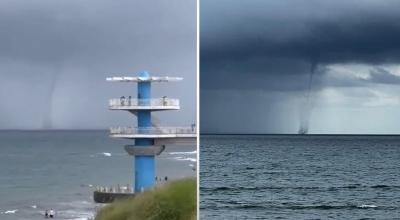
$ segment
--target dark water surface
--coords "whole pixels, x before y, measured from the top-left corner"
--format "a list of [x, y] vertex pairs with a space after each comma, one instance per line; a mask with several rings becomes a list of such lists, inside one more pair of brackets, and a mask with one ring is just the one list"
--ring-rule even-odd
[[[98, 205], [94, 204], [92, 197], [93, 187], [97, 185], [108, 186], [112, 185], [132, 183], [132, 173], [133, 165], [132, 160], [123, 149], [124, 144], [131, 144], [133, 141], [109, 138], [107, 131], [37, 131], [33, 132], [17, 131], [0, 131], [0, 220], [23, 219], [43, 219], [44, 210], [52, 208], [56, 211], [56, 219], [87, 219], [92, 217]], [[157, 176], [167, 176], [174, 178], [185, 176], [192, 176], [196, 175], [191, 166], [195, 166], [195, 161], [196, 156], [195, 147], [177, 147], [167, 146], [166, 151], [157, 158]]]
[[294, 135], [242, 136], [202, 136], [200, 146], [200, 179], [201, 183], [200, 194], [201, 198], [200, 213], [201, 219], [400, 219], [400, 136], [302, 136]]

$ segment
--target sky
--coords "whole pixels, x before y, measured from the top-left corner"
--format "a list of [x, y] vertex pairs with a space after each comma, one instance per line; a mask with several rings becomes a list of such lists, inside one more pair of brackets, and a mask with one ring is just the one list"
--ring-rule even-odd
[[152, 93], [154, 98], [164, 96], [181, 99], [181, 111], [154, 113], [160, 126], [180, 126], [192, 124], [196, 119], [196, 18], [196, 2], [184, 0], [113, 1], [97, 0], [42, 0], [38, 1], [22, 0], [1, 0], [0, 5], [0, 119], [0, 129], [104, 129], [111, 126], [126, 125], [135, 125], [136, 118], [127, 112], [108, 110], [108, 99], [131, 95], [136, 98], [136, 84], [106, 82], [106, 77], [115, 76], [135, 76], [139, 71], [148, 70], [152, 75], [184, 77], [184, 81], [167, 83], [154, 83]]
[[201, 0], [200, 5], [200, 114], [201, 133], [296, 133], [325, 134], [400, 134], [400, 1], [388, 0], [377, 1], [369, 0], [328, 0], [324, 1], [310, 0], [272, 0], [268, 1], [258, 0], [247, 1], [233, 0]]

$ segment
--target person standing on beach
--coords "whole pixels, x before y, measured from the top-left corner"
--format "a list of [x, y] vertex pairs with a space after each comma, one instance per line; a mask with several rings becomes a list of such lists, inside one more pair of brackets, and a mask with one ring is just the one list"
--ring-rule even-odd
[[45, 218], [48, 218], [49, 214], [48, 215], [48, 210], [46, 210], [45, 213]]
[[49, 217], [52, 218], [54, 217], [55, 213], [53, 209], [50, 209], [49, 213]]

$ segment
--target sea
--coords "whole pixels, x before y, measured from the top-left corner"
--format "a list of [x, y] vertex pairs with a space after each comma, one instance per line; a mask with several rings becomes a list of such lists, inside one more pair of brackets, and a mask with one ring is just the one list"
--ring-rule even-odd
[[364, 219], [400, 219], [400, 136], [324, 135], [202, 135], [200, 142], [200, 220], [227, 219], [293, 219], [297, 220], [310, 219]]
[[[45, 210], [52, 209], [56, 212], [55, 219], [92, 219], [97, 209], [104, 205], [94, 204], [92, 195], [96, 186], [112, 186], [132, 184], [133, 180], [133, 164], [132, 159], [124, 150], [123, 146], [133, 142], [126, 139], [113, 139], [109, 137], [108, 131], [80, 131], [0, 131], [0, 220], [27, 220], [44, 219]], [[169, 180], [182, 177], [196, 176], [196, 146], [167, 146], [165, 151], [156, 159], [156, 168], [157, 176], [163, 179], [167, 176]]]

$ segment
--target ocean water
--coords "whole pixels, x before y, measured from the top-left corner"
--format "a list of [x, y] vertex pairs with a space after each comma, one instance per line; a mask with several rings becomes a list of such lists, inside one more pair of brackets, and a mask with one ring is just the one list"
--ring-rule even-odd
[[200, 219], [336, 219], [400, 219], [400, 136], [308, 136], [290, 135], [242, 136], [202, 136], [200, 143]]
[[[132, 183], [132, 169], [133, 165], [130, 155], [129, 157], [122, 147], [132, 141], [109, 138], [107, 131], [0, 131], [0, 220], [23, 219], [43, 219], [43, 214], [46, 209], [54, 209], [56, 213], [56, 219], [87, 219], [93, 217], [94, 213], [100, 206], [94, 203], [92, 197], [93, 187], [97, 185], [107, 186]], [[162, 177], [167, 176], [171, 179], [187, 176], [195, 176], [196, 172], [191, 168], [196, 166], [196, 147], [172, 146], [167, 146], [166, 150], [157, 159], [157, 176]]]

